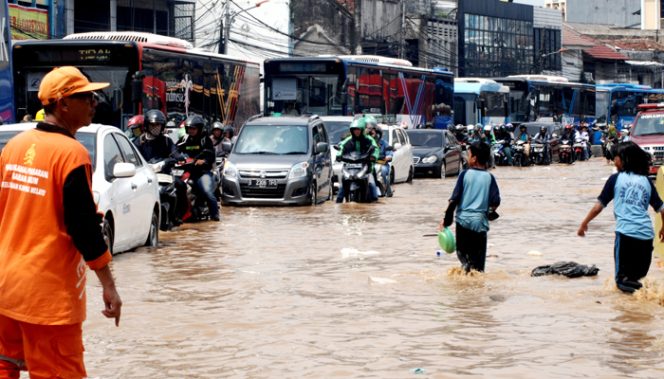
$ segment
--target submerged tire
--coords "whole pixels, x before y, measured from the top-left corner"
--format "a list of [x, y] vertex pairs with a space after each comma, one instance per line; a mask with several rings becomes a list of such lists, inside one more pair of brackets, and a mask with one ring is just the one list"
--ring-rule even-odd
[[159, 239], [159, 213], [155, 209], [152, 215], [150, 227], [148, 236], [145, 243], [145, 246], [152, 247], [157, 247]]

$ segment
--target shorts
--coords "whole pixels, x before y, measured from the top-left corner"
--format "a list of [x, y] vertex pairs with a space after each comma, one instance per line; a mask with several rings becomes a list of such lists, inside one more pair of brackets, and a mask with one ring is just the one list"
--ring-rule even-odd
[[[83, 378], [87, 376], [83, 358], [82, 323], [70, 325], [43, 325], [31, 324], [19, 321], [0, 315], [0, 378], [19, 378], [19, 369], [28, 370], [31, 379], [52, 378]], [[25, 367], [18, 367], [23, 361]]]
[[483, 272], [485, 268], [487, 241], [487, 232], [477, 232], [463, 227], [456, 223], [456, 236], [457, 256], [463, 267], [466, 272], [473, 270]]
[[623, 291], [632, 293], [643, 286], [638, 281], [647, 275], [652, 260], [653, 244], [653, 239], [642, 240], [627, 236], [621, 233], [616, 232], [614, 251], [615, 271], [615, 279], [617, 287]]

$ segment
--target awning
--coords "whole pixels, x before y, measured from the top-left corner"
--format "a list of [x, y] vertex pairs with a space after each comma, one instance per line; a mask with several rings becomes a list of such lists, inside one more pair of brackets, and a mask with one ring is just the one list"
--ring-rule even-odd
[[625, 63], [629, 65], [635, 66], [648, 67], [664, 67], [664, 63], [662, 63], [654, 61], [640, 61], [626, 60]]
[[627, 60], [628, 57], [604, 45], [598, 44], [593, 47], [588, 49], [584, 49], [583, 51], [592, 57], [596, 59], [611, 60]]

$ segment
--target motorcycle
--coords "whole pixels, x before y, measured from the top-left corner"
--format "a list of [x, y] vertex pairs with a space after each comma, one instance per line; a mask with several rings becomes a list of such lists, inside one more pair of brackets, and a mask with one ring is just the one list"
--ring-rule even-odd
[[174, 178], [170, 171], [174, 163], [173, 159], [168, 158], [163, 160], [153, 161], [151, 159], [150, 165], [156, 174], [158, 179], [161, 208], [161, 213], [160, 230], [165, 231], [171, 230], [173, 226], [178, 226], [179, 224], [176, 217], [176, 210], [177, 198]]
[[191, 158], [186, 158], [185, 160], [177, 163], [172, 170], [173, 177], [177, 180], [180, 180], [186, 184], [187, 188], [187, 210], [182, 219], [184, 221], [200, 221], [208, 219], [210, 216], [208, 207], [204, 197], [200, 192], [197, 185], [192, 178], [192, 172], [199, 169], [195, 166], [195, 160]]
[[525, 148], [526, 142], [521, 140], [517, 140], [515, 144], [514, 144], [512, 148], [513, 152], [513, 164], [516, 166], [528, 166], [529, 164], [528, 160], [525, 154]]
[[586, 147], [586, 143], [585, 142], [582, 138], [578, 137], [576, 137], [573, 146], [574, 160], [581, 160], [581, 161], [585, 160], [585, 156], [584, 152]]
[[505, 140], [498, 140], [492, 146], [492, 152], [494, 159], [495, 165], [500, 166], [504, 166], [508, 165], [508, 161], [507, 156], [504, 150], [505, 148]]
[[374, 195], [370, 192], [371, 188], [370, 183], [373, 179], [371, 171], [371, 158], [374, 149], [372, 146], [366, 154], [361, 154], [355, 151], [342, 155], [340, 159], [343, 163], [342, 170], [342, 184], [344, 193], [345, 201], [348, 202], [352, 201], [357, 202], [371, 202]]
[[538, 139], [539, 140], [533, 140], [531, 144], [531, 160], [537, 165], [546, 165], [550, 164], [551, 160], [549, 155], [551, 154], [549, 148], [547, 148], [548, 143]]
[[570, 164], [574, 162], [574, 154], [572, 154], [572, 144], [570, 140], [565, 138], [560, 141], [559, 148], [559, 152], [558, 154], [560, 163], [566, 163]]

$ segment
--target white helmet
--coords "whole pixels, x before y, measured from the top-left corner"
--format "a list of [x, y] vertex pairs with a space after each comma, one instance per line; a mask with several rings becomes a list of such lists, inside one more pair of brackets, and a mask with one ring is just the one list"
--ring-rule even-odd
[[492, 131], [492, 129], [491, 125], [486, 125], [486, 127], [485, 125], [483, 129], [486, 133], [487, 131], [490, 132]]
[[474, 125], [467, 125], [466, 127], [468, 132], [472, 132], [474, 129]]

